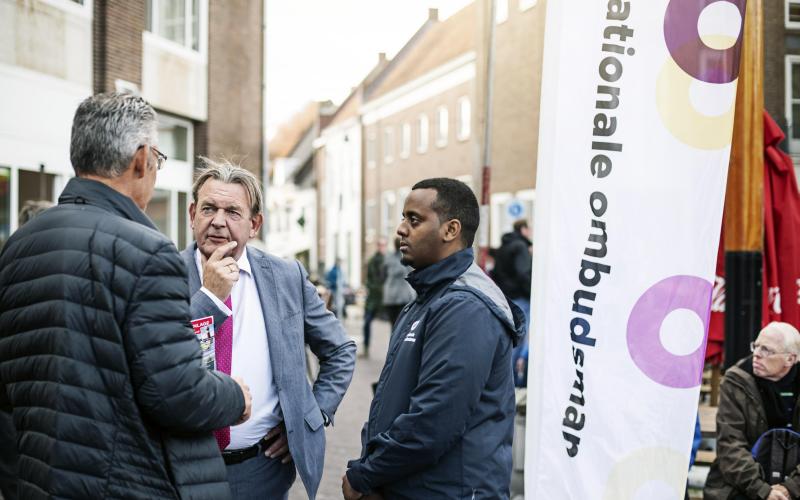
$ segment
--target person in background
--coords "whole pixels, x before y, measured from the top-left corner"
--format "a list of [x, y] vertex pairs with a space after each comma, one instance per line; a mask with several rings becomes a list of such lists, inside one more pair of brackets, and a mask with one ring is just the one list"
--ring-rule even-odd
[[21, 227], [34, 218], [46, 210], [54, 206], [53, 202], [45, 200], [28, 200], [23, 205], [18, 216], [18, 227]]
[[72, 126], [70, 157], [76, 176], [66, 184], [57, 204], [23, 226], [10, 237], [0, 255], [0, 409], [12, 410], [18, 436], [18, 491], [20, 498], [188, 498], [213, 500], [231, 498], [224, 465], [211, 430], [247, 421], [250, 414], [250, 392], [242, 381], [202, 367], [200, 346], [191, 328], [186, 270], [174, 245], [143, 212], [154, 192], [157, 174], [167, 159], [157, 148], [158, 131], [157, 114], [146, 101], [129, 93], [112, 93], [90, 96], [78, 106]]
[[384, 268], [385, 280], [383, 290], [383, 294], [384, 310], [386, 311], [390, 325], [394, 325], [402, 310], [405, 306], [416, 298], [416, 293], [406, 280], [406, 276], [413, 270], [410, 267], [403, 265], [401, 261], [402, 255], [399, 249], [401, 240], [397, 236], [394, 240], [394, 252], [387, 254], [384, 260]]
[[[494, 253], [494, 265], [491, 276], [506, 296], [524, 312], [526, 321], [525, 330], [525, 337], [520, 345], [514, 349], [512, 360], [516, 375], [515, 384], [523, 387], [527, 385], [527, 367], [528, 349], [525, 350], [526, 356], [521, 358], [524, 347], [528, 345], [528, 332], [530, 328], [530, 300], [531, 294], [532, 250], [531, 233], [526, 220], [522, 219], [514, 222], [512, 231], [503, 235], [501, 245]], [[520, 367], [518, 362], [523, 359]]]
[[793, 472], [786, 481], [772, 486], [764, 475], [763, 468], [752, 455], [752, 449], [759, 437], [770, 429], [787, 428], [797, 429], [800, 424], [800, 406], [797, 401], [800, 378], [797, 363], [800, 352], [800, 334], [795, 327], [787, 323], [771, 322], [761, 330], [755, 342], [751, 343], [752, 356], [743, 359], [727, 370], [721, 386], [720, 401], [717, 416], [717, 454], [709, 472], [704, 490], [704, 500], [754, 499], [787, 500], [800, 498], [800, 466]]
[[387, 500], [451, 498], [508, 499], [512, 465], [512, 445], [515, 398], [511, 364], [511, 348], [522, 337], [523, 315], [475, 263], [472, 246], [479, 223], [479, 208], [474, 194], [467, 185], [454, 179], [440, 178], [418, 181], [404, 202], [403, 218], [397, 230], [403, 262], [415, 269], [407, 278], [418, 294], [417, 300], [399, 316], [391, 336], [389, 351], [362, 435], [361, 457], [350, 461], [341, 485], [345, 500], [363, 499], [365, 495], [378, 494]]
[[362, 357], [368, 357], [371, 332], [371, 324], [376, 315], [381, 311], [383, 303], [383, 287], [385, 279], [384, 270], [384, 258], [386, 251], [386, 239], [380, 238], [377, 243], [377, 249], [375, 253], [369, 260], [367, 266], [366, 286], [367, 292], [364, 315], [363, 334], [363, 346]]
[[[244, 425], [215, 431], [234, 498], [249, 499], [285, 499], [298, 472], [310, 499], [315, 497], [322, 473], [325, 447], [325, 427], [330, 425], [353, 375], [356, 344], [347, 338], [340, 322], [328, 311], [302, 265], [261, 252], [246, 243], [257, 235], [262, 223], [263, 194], [258, 179], [246, 169], [228, 162], [217, 163], [204, 158], [205, 168], [199, 171], [192, 190], [193, 201], [189, 209], [195, 241], [181, 254], [189, 271], [192, 318], [213, 317], [216, 331], [215, 352], [218, 369], [251, 380], [253, 399], [252, 418]], [[319, 372], [311, 387], [306, 376], [306, 343], [319, 361]]]
[[341, 267], [341, 258], [336, 258], [333, 266], [326, 274], [326, 283], [332, 297], [333, 311], [336, 317], [341, 319], [346, 318], [346, 308], [344, 294], [344, 279]]

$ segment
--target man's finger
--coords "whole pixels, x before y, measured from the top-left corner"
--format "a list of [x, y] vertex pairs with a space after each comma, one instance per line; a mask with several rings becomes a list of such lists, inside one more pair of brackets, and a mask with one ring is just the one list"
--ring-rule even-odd
[[235, 241], [231, 241], [217, 248], [211, 255], [207, 261], [212, 262], [218, 261], [224, 258], [227, 253], [235, 248], [239, 244]]

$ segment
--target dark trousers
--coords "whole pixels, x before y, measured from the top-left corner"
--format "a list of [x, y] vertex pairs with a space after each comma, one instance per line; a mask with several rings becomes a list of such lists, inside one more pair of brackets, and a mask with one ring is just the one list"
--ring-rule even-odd
[[365, 352], [369, 348], [371, 333], [371, 324], [378, 312], [377, 310], [373, 309], [371, 310], [365, 310], [364, 318], [363, 323], [363, 341]]
[[261, 451], [257, 456], [235, 465], [227, 465], [226, 470], [233, 500], [288, 500], [288, 492], [295, 479], [296, 473], [294, 462], [282, 464], [280, 458], [267, 458]]

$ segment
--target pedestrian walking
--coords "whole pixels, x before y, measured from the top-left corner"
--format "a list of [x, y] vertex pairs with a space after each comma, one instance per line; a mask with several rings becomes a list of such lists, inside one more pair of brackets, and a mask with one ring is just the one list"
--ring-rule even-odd
[[519, 346], [514, 349], [512, 361], [515, 371], [515, 385], [523, 387], [527, 385], [528, 333], [530, 326], [530, 313], [532, 250], [531, 234], [527, 221], [521, 219], [514, 222], [512, 231], [503, 235], [501, 245], [494, 253], [494, 266], [491, 275], [503, 293], [525, 313], [525, 336]]
[[382, 309], [383, 303], [383, 287], [385, 279], [384, 270], [384, 256], [386, 252], [386, 240], [382, 238], [377, 241], [377, 249], [375, 253], [369, 260], [367, 266], [366, 284], [367, 295], [365, 305], [363, 325], [363, 350], [361, 355], [368, 358], [371, 333], [371, 324], [374, 318], [379, 314]]
[[415, 269], [407, 278], [419, 296], [399, 317], [392, 333], [389, 350], [362, 435], [362, 457], [350, 461], [341, 482], [345, 500], [353, 500], [375, 493], [388, 500], [406, 498], [433, 499], [445, 498], [508, 499], [512, 462], [511, 450], [515, 401], [511, 368], [511, 347], [522, 337], [523, 314], [475, 264], [471, 246], [480, 221], [477, 200], [469, 187], [456, 179], [427, 179], [414, 185], [404, 204], [403, 218], [397, 230], [403, 262]]
[[191, 328], [186, 270], [173, 243], [157, 229], [143, 211], [152, 197], [157, 174], [167, 158], [157, 148], [157, 115], [148, 103], [132, 94], [116, 93], [91, 96], [78, 106], [72, 126], [70, 157], [76, 175], [64, 188], [57, 207], [47, 210], [13, 234], [0, 255], [0, 407], [12, 409], [18, 433], [18, 490], [20, 498], [165, 498], [225, 499], [230, 497], [224, 465], [211, 430], [247, 421], [250, 413], [250, 392], [242, 382], [203, 367], [199, 345]]
[[384, 268], [385, 280], [383, 290], [383, 294], [384, 310], [386, 311], [390, 325], [394, 325], [400, 313], [405, 306], [416, 298], [416, 294], [414, 290], [406, 281], [406, 277], [412, 270], [409, 266], [403, 265], [401, 261], [402, 255], [399, 249], [402, 240], [398, 237], [394, 239], [394, 252], [387, 254], [384, 260]]

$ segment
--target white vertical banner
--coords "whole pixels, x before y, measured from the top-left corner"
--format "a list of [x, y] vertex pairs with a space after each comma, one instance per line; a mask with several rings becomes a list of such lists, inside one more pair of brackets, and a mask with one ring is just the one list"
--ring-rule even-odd
[[528, 499], [683, 499], [701, 380], [732, 132], [745, 0], [664, 0], [575, 2], [550, 0], [547, 7], [535, 222], [532, 325], [526, 441], [525, 489]]

